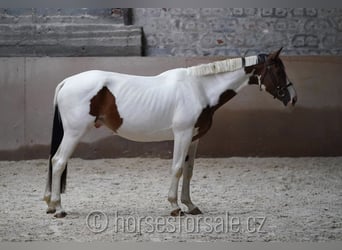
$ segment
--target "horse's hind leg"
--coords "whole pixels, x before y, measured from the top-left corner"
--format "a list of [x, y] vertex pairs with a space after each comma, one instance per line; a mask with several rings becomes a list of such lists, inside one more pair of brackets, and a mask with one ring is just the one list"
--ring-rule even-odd
[[66, 214], [64, 210], [61, 205], [61, 198], [60, 194], [61, 188], [61, 178], [62, 174], [65, 169], [67, 162], [84, 133], [86, 130], [76, 131], [70, 131], [66, 130], [64, 134], [62, 142], [55, 155], [52, 159], [52, 178], [51, 193], [51, 197], [50, 201], [48, 205], [48, 210], [53, 211], [55, 210], [55, 217], [60, 218], [65, 216]]
[[43, 199], [47, 204], [48, 206], [47, 213], [55, 213], [55, 209], [52, 207], [50, 207], [51, 195], [51, 176], [52, 174], [50, 168], [48, 168], [48, 172], [47, 175], [45, 191]]

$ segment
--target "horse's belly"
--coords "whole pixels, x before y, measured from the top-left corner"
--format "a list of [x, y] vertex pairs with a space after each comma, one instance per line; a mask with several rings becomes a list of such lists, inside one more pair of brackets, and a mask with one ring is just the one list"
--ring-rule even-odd
[[138, 141], [148, 142], [149, 141], [158, 141], [173, 140], [173, 133], [172, 129], [173, 117], [174, 116], [173, 111], [172, 105], [160, 104], [146, 105], [146, 103], [135, 103], [131, 102], [132, 106], [126, 109], [119, 106], [119, 112], [122, 119], [122, 125], [118, 128], [117, 133], [118, 135], [131, 140]]
[[174, 136], [173, 137], [173, 132], [171, 128], [163, 129], [157, 128], [153, 129], [153, 126], [148, 129], [142, 129], [144, 128], [137, 129], [133, 129], [128, 126], [124, 126], [126, 125], [124, 124], [117, 130], [116, 134], [122, 137], [133, 141], [146, 142], [151, 142], [164, 141], [173, 140]]

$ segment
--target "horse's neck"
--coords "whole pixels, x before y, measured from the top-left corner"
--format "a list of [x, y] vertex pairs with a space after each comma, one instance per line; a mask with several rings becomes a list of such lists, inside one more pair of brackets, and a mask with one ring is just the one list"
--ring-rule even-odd
[[209, 76], [205, 76], [201, 82], [204, 91], [210, 106], [215, 106], [219, 102], [220, 96], [228, 90], [231, 90], [237, 93], [243, 88], [248, 85], [249, 77], [250, 75], [245, 73], [243, 68], [236, 71], [224, 73], [217, 74]]

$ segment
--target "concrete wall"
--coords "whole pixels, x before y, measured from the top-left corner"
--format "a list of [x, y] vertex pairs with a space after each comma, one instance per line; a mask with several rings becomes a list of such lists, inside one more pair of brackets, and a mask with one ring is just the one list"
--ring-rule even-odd
[[21, 57], [26, 56], [138, 56], [142, 55], [142, 31], [141, 27], [129, 26], [124, 25], [124, 18], [123, 9], [112, 9], [108, 8], [96, 9], [78, 8], [78, 9], [30, 8], [14, 8], [6, 9], [0, 8], [0, 56], [7, 57], [17, 56]]
[[[299, 101], [295, 108], [287, 108], [264, 92], [260, 92], [256, 86], [249, 86], [217, 112], [212, 129], [200, 142], [199, 155], [204, 156], [317, 156], [342, 155], [342, 86], [341, 81], [342, 57], [324, 56], [317, 57], [307, 56], [296, 56], [292, 57], [283, 57], [289, 76], [297, 88]], [[96, 57], [50, 58], [19, 57], [15, 58], [0, 58], [0, 160], [15, 160], [48, 157], [52, 120], [52, 103], [55, 86], [66, 77], [90, 69], [100, 69], [142, 75], [154, 75], [171, 68], [182, 67], [208, 62], [217, 59], [212, 57], [201, 58], [151, 57], [144, 58], [138, 57]], [[89, 158], [129, 156], [153, 156], [170, 157], [172, 152], [172, 142], [156, 143], [135, 143], [111, 135], [110, 131], [101, 128], [93, 131], [84, 138], [74, 155], [80, 157]]]

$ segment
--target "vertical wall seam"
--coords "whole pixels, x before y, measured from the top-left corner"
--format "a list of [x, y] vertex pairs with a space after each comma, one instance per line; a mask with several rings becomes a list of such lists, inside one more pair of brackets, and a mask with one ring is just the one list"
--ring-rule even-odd
[[27, 68], [27, 59], [28, 58], [24, 57], [24, 68], [23, 66], [24, 74], [24, 80], [23, 78], [24, 84], [23, 82], [24, 86], [24, 115], [23, 113], [24, 121], [24, 147], [25, 149], [23, 151], [23, 157], [25, 160], [27, 156], [27, 152], [26, 151], [28, 146], [27, 139], [27, 113], [26, 115], [27, 109], [26, 105], [27, 103], [27, 88], [26, 83], [27, 85], [27, 74], [26, 76], [27, 71], [26, 66]]

